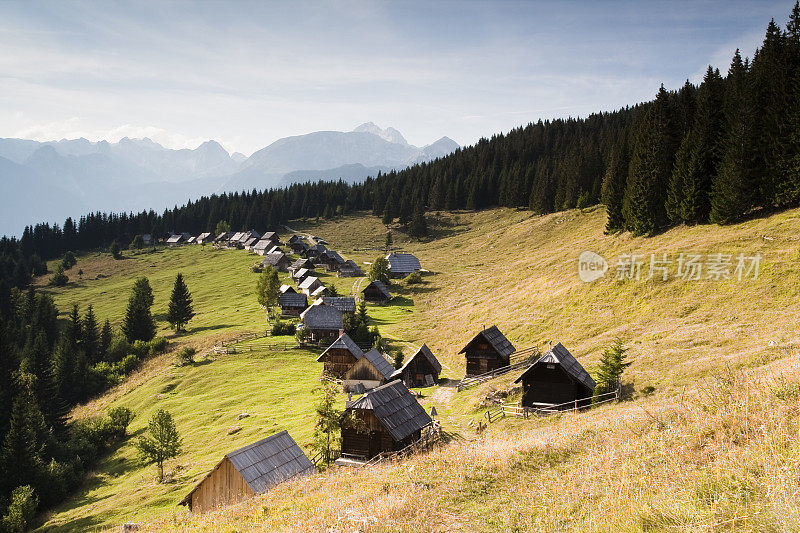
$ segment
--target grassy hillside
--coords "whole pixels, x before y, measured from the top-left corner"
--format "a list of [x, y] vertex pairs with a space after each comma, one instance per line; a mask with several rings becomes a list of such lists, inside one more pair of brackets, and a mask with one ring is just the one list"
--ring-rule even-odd
[[[151, 410], [164, 405], [176, 414], [187, 449], [170, 467], [176, 472], [174, 484], [156, 485], [153, 470], [137, 464], [130, 441], [104, 463], [79, 494], [50, 517], [47, 525], [66, 529], [116, 525], [125, 520], [146, 521], [155, 529], [187, 531], [362, 529], [378, 531], [691, 530], [797, 530], [800, 512], [792, 496], [799, 487], [798, 442], [797, 327], [800, 209], [728, 227], [679, 227], [652, 239], [603, 236], [604, 214], [598, 209], [544, 216], [502, 209], [477, 213], [439, 214], [431, 220], [432, 239], [413, 243], [396, 234], [395, 243], [417, 254], [431, 273], [420, 288], [397, 286], [401, 299], [393, 306], [369, 309], [384, 334], [408, 351], [425, 341], [443, 362], [446, 377], [461, 377], [465, 362], [456, 353], [481, 325], [497, 324], [518, 348], [561, 340], [591, 372], [603, 348], [619, 335], [629, 344], [634, 363], [627, 374], [636, 400], [583, 413], [528, 421], [502, 421], [478, 438], [469, 424], [483, 414], [476, 406], [487, 391], [507, 386], [510, 376], [449, 397], [448, 391], [426, 390], [423, 404], [436, 404], [446, 428], [462, 433], [467, 440], [401, 464], [378, 467], [365, 472], [335, 471], [283, 486], [249, 502], [200, 517], [190, 517], [173, 505], [226, 451], [284, 427], [303, 444], [310, 434], [311, 389], [319, 372], [313, 354], [302, 351], [277, 352], [259, 347], [190, 368], [171, 368], [169, 355], [150, 362], [139, 374], [108, 395], [77, 410], [76, 416], [88, 416], [112, 405], [128, 405], [138, 412], [132, 431], [141, 431]], [[130, 259], [118, 273], [57, 291], [58, 305], [104, 297], [109, 301], [96, 305], [100, 317], [120, 315], [132, 277], [147, 271], [163, 308], [175, 272], [183, 271], [200, 312], [187, 340], [203, 345], [213, 336], [265, 327], [252, 295], [253, 276], [246, 269], [255, 259], [244, 252], [213, 252], [194, 247]], [[614, 281], [618, 254], [682, 253], [761, 253], [764, 258], [759, 279], [712, 281], [646, 281], [647, 263], [642, 280]], [[358, 262], [372, 261], [381, 252], [359, 249], [383, 244], [385, 229], [375, 217], [363, 216], [318, 224], [291, 224], [295, 228], [318, 235]], [[611, 263], [605, 278], [586, 284], [577, 277], [577, 257], [584, 249], [600, 253]], [[354, 280], [336, 280], [341, 292], [348, 292]], [[254, 415], [238, 424], [234, 416], [244, 410]], [[237, 424], [244, 430], [229, 437], [225, 429]], [[81, 258], [80, 266], [105, 259]]]

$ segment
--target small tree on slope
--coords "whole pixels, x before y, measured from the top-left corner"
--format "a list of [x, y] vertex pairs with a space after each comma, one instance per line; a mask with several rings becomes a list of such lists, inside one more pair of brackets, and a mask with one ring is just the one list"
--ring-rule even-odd
[[616, 339], [611, 346], [605, 350], [601, 357], [600, 364], [597, 374], [596, 386], [594, 392], [595, 397], [604, 394], [612, 392], [619, 387], [624, 369], [631, 365], [631, 362], [626, 361], [628, 349], [623, 346], [621, 339]]
[[174, 327], [176, 332], [185, 331], [185, 326], [195, 315], [192, 304], [192, 298], [186, 285], [183, 280], [182, 274], [178, 273], [176, 277], [168, 308], [168, 322]]
[[137, 443], [137, 447], [142, 458], [147, 462], [156, 464], [159, 472], [158, 478], [161, 483], [164, 478], [164, 461], [177, 456], [181, 449], [181, 441], [171, 414], [160, 408], [149, 421], [148, 428], [149, 435], [142, 436]]

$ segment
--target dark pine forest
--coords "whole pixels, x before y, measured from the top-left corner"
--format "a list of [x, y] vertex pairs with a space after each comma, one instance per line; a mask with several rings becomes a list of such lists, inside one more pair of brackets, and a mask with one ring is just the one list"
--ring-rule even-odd
[[148, 346], [114, 348], [111, 332], [98, 326], [89, 308], [82, 317], [76, 308], [61, 323], [52, 299], [29, 288], [33, 276], [46, 273], [45, 261], [73, 252], [107, 248], [114, 241], [126, 246], [135, 236], [148, 233], [158, 237], [170, 232], [213, 232], [221, 220], [234, 229], [277, 229], [281, 223], [298, 218], [330, 218], [362, 210], [407, 225], [431, 211], [511, 207], [542, 214], [603, 203], [607, 207], [607, 233], [627, 232], [648, 237], [680, 224], [728, 224], [762, 212], [799, 205], [800, 192], [800, 9], [796, 3], [784, 28], [770, 21], [763, 42], [752, 58], [742, 58], [738, 50], [724, 71], [709, 66], [699, 86], [688, 81], [675, 91], [660, 87], [653, 100], [614, 111], [593, 114], [588, 117], [540, 121], [480, 141], [438, 160], [369, 178], [358, 184], [324, 181], [205, 197], [160, 213], [93, 213], [56, 225], [41, 223], [26, 228], [21, 238], [0, 238], [0, 516], [6, 513], [16, 487], [30, 486], [41, 507], [58, 503], [120, 430], [111, 420], [108, 427], [70, 424], [65, 418], [69, 408], [108, 385], [92, 368], [118, 363], [127, 348], [147, 352]]

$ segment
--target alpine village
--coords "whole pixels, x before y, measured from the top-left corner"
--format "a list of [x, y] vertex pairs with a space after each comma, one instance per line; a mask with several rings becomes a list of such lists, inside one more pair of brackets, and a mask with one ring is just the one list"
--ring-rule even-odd
[[653, 100], [581, 118], [537, 121], [401, 170], [380, 171], [362, 181], [308, 181], [275, 188], [209, 195], [159, 213], [92, 212], [60, 224], [36, 223], [0, 245], [0, 531], [760, 531], [800, 531], [800, 199], [800, 8], [796, 3], [784, 25], [771, 20], [755, 56], [734, 55], [726, 66], [709, 66], [700, 83], [656, 88]]

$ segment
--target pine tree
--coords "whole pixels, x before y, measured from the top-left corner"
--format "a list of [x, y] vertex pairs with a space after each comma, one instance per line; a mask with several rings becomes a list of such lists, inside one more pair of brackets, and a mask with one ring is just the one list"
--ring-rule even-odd
[[748, 97], [747, 74], [747, 66], [737, 49], [727, 76], [724, 100], [724, 107], [726, 128], [722, 142], [722, 156], [717, 173], [713, 178], [710, 220], [717, 223], [726, 223], [740, 218], [755, 205], [756, 179], [755, 160], [757, 153], [753, 123], [753, 111]]
[[153, 301], [153, 295], [147, 278], [140, 278], [135, 283], [130, 297], [128, 303], [122, 325], [122, 330], [128, 341], [132, 343], [137, 340], [148, 341], [154, 338], [156, 333], [156, 324], [151, 312], [151, 308]]
[[665, 205], [669, 180], [674, 163], [675, 145], [675, 130], [668, 93], [662, 85], [655, 100], [646, 113], [639, 126], [632, 150], [629, 174], [623, 211], [626, 221], [626, 227], [636, 235], [651, 235], [666, 225], [667, 217]]
[[409, 234], [414, 237], [420, 238], [428, 235], [428, 231], [427, 224], [424, 212], [417, 211], [414, 216], [409, 229]]
[[624, 230], [623, 203], [629, 164], [627, 150], [627, 139], [623, 136], [614, 146], [604, 175], [602, 191], [602, 197], [607, 210], [606, 233], [614, 233]]
[[192, 305], [192, 298], [183, 280], [183, 276], [180, 272], [176, 277], [168, 308], [167, 321], [175, 328], [176, 334], [184, 331], [187, 323], [195, 316]]
[[89, 304], [83, 320], [82, 335], [82, 347], [88, 361], [92, 364], [97, 363], [100, 359], [100, 342], [98, 328], [96, 318], [93, 311], [93, 306]]
[[109, 319], [106, 319], [103, 325], [100, 336], [100, 349], [99, 347], [100, 360], [108, 361], [108, 351], [112, 341], [113, 334]]
[[[41, 487], [43, 480], [45, 453], [49, 433], [44, 419], [34, 396], [29, 390], [27, 386], [23, 384], [19, 393], [13, 403], [9, 430], [5, 436], [0, 451], [0, 464], [5, 466], [2, 478], [5, 486], [9, 488], [29, 484], [37, 488]], [[31, 379], [29, 375], [22, 375], [21, 379]]]
[[692, 152], [695, 134], [691, 131], [684, 136], [676, 153], [675, 160], [668, 190], [665, 207], [670, 221], [674, 224], [684, 221], [682, 206], [687, 194], [686, 188], [692, 172], [690, 166], [692, 162]]
[[624, 347], [621, 339], [616, 339], [613, 343], [611, 347], [605, 350], [601, 357], [596, 382], [596, 386], [593, 395], [597, 396], [611, 392], [615, 390], [620, 386], [623, 373], [625, 369], [633, 363], [629, 361], [626, 361], [627, 357], [626, 353], [628, 349]]

